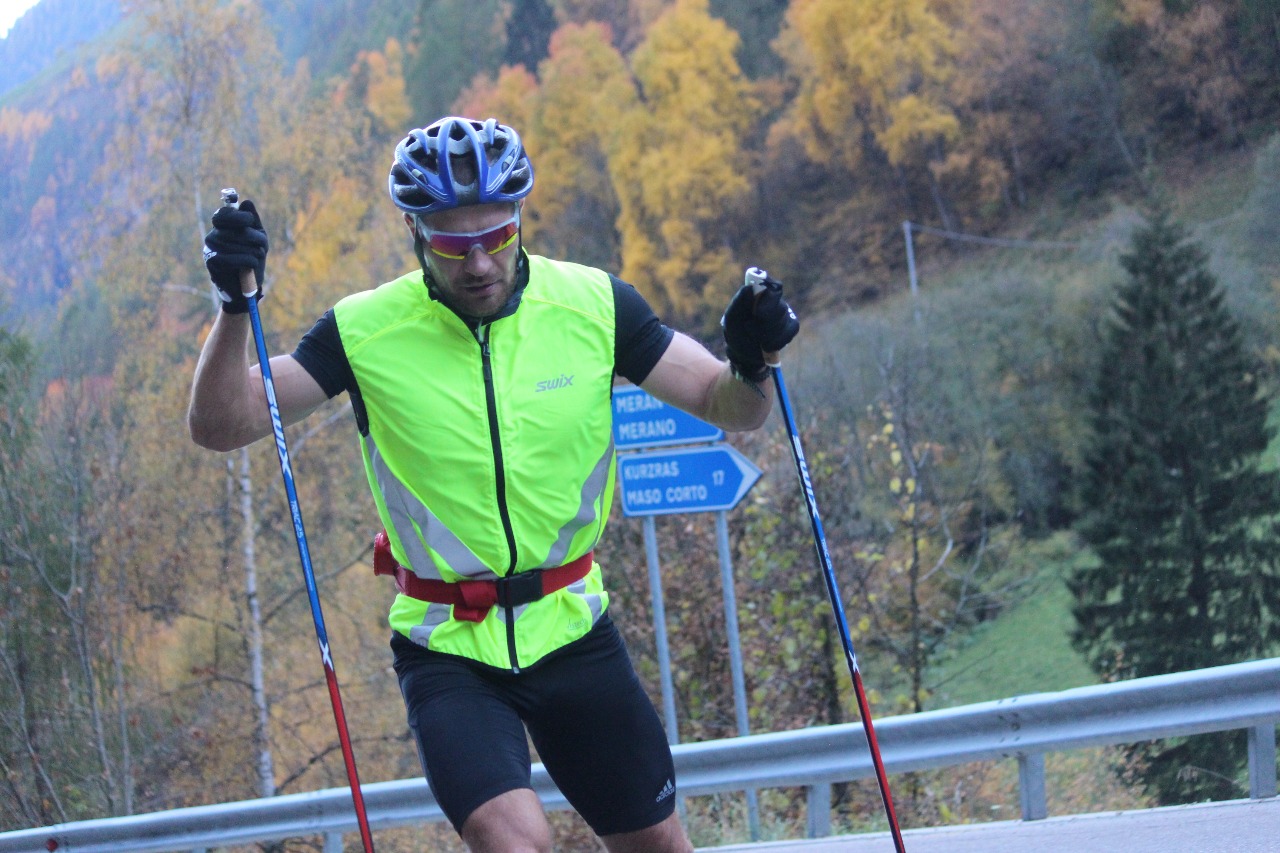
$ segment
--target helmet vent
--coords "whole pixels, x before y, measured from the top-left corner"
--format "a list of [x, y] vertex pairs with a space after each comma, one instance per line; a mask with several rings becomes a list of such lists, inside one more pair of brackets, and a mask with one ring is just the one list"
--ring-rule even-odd
[[515, 130], [492, 119], [483, 122], [457, 117], [448, 117], [410, 133], [397, 147], [389, 178], [389, 192], [397, 207], [415, 216], [462, 206], [519, 200], [531, 191], [534, 178], [532, 166]]

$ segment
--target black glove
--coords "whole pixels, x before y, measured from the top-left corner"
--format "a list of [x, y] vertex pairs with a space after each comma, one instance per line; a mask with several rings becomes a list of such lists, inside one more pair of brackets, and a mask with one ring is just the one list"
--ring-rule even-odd
[[779, 351], [795, 337], [799, 328], [798, 318], [783, 298], [781, 283], [766, 275], [763, 291], [751, 284], [744, 284], [732, 298], [721, 320], [728, 358], [735, 375], [744, 380], [754, 383], [762, 382], [769, 374], [769, 368], [765, 363], [763, 353]]
[[248, 297], [243, 293], [240, 281], [241, 270], [253, 269], [257, 288], [252, 298], [261, 300], [268, 244], [268, 238], [261, 220], [252, 201], [246, 199], [235, 206], [221, 206], [212, 216], [213, 228], [204, 237], [204, 261], [212, 282], [217, 288], [223, 302], [222, 309], [228, 313], [244, 313], [249, 310]]

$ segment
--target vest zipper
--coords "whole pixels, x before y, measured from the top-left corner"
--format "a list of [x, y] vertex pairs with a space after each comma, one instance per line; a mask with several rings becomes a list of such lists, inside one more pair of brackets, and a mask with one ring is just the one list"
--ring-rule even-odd
[[[495, 482], [499, 513], [509, 550], [509, 565], [504, 576], [509, 576], [514, 572], [517, 562], [517, 549], [506, 498], [504, 465], [497, 419], [496, 394], [493, 377], [489, 339], [489, 324], [480, 324], [475, 331], [481, 350], [488, 420], [495, 467]], [[510, 664], [513, 673], [520, 673], [515, 640], [515, 622], [514, 607], [505, 606], [507, 644]]]

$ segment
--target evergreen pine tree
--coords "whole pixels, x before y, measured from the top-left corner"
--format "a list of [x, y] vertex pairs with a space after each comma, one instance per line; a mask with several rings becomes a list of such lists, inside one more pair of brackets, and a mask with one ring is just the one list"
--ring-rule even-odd
[[[1099, 559], [1073, 576], [1075, 642], [1097, 672], [1112, 677], [1127, 678], [1190, 670], [1274, 654], [1280, 641], [1280, 529], [1280, 476], [1258, 466], [1270, 439], [1266, 401], [1259, 392], [1258, 367], [1247, 352], [1203, 252], [1161, 207], [1136, 233], [1121, 263], [1129, 277], [1117, 289], [1103, 336], [1100, 373], [1091, 400], [1094, 440], [1087, 458], [1083, 496], [1087, 509], [1078, 528]], [[1244, 766], [1244, 736], [1239, 731], [1136, 748], [1146, 784], [1163, 803], [1240, 797], [1237, 779]]]

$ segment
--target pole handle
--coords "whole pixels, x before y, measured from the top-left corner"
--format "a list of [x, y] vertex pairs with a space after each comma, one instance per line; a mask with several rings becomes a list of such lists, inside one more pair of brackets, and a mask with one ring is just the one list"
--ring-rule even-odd
[[[768, 289], [773, 289], [781, 291], [781, 284], [768, 278], [768, 272], [758, 267], [749, 267], [745, 273], [745, 285], [751, 288], [757, 299]], [[776, 368], [781, 366], [780, 352], [763, 352], [765, 364], [770, 367]]]
[[[243, 294], [247, 297], [253, 297], [257, 291], [257, 285], [252, 269], [241, 269], [240, 274], [240, 284]], [[233, 187], [226, 187], [221, 190], [221, 201], [223, 207], [239, 208], [239, 198], [238, 191]]]

